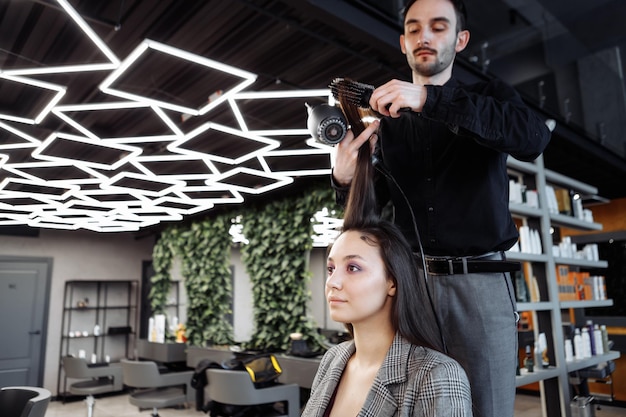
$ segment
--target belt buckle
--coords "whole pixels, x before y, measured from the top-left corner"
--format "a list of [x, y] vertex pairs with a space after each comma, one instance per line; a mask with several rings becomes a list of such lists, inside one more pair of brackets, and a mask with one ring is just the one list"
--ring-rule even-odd
[[448, 265], [449, 275], [453, 275], [456, 274], [461, 273], [461, 271], [459, 271], [455, 272], [454, 267], [454, 262], [458, 262], [460, 261], [462, 266], [462, 273], [465, 275], [469, 274], [468, 269], [468, 264], [467, 257], [461, 257], [457, 258], [452, 258], [447, 260]]

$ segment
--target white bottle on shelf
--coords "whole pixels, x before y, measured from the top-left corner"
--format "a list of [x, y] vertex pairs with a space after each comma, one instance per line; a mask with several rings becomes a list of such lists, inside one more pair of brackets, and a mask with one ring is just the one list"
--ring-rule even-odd
[[581, 334], [580, 329], [577, 328], [575, 329], [574, 340], [575, 359], [580, 360], [584, 359], [583, 351], [584, 351], [583, 343]]
[[566, 339], [565, 342], [565, 361], [570, 362], [574, 360], [574, 358], [572, 342], [570, 339]]
[[582, 335], [582, 340], [583, 358], [589, 358], [592, 356], [591, 351], [591, 338], [589, 333], [589, 329], [587, 327], [583, 327], [581, 337]]
[[598, 324], [595, 324], [593, 333], [595, 349], [596, 351], [596, 355], [601, 355], [606, 353], [603, 348], [602, 335], [602, 333]]
[[605, 353], [609, 353], [610, 352], [608, 334], [607, 330], [606, 325], [601, 325], [600, 328], [602, 334], [603, 348], [603, 349]]

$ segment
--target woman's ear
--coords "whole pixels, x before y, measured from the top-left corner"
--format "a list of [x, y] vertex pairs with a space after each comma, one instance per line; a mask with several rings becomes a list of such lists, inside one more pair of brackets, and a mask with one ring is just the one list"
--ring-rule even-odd
[[392, 279], [388, 279], [388, 296], [393, 297], [396, 295], [396, 286], [393, 280]]

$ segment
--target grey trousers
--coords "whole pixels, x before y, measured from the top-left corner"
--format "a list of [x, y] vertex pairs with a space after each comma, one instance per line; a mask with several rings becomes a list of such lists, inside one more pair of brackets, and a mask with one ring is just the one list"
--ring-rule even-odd
[[428, 284], [442, 331], [448, 354], [459, 362], [466, 370], [471, 386], [475, 417], [514, 417], [515, 379], [518, 356], [517, 315], [515, 297], [509, 273], [464, 274], [447, 275], [428, 275]]

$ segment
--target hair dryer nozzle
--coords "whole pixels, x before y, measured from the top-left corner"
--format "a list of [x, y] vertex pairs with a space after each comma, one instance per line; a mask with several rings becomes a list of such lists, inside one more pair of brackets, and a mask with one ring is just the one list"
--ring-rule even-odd
[[309, 115], [307, 123], [307, 127], [311, 134], [318, 142], [329, 145], [334, 145], [342, 141], [348, 131], [348, 125], [344, 115], [340, 108], [326, 104], [322, 104], [312, 107], [306, 104]]

